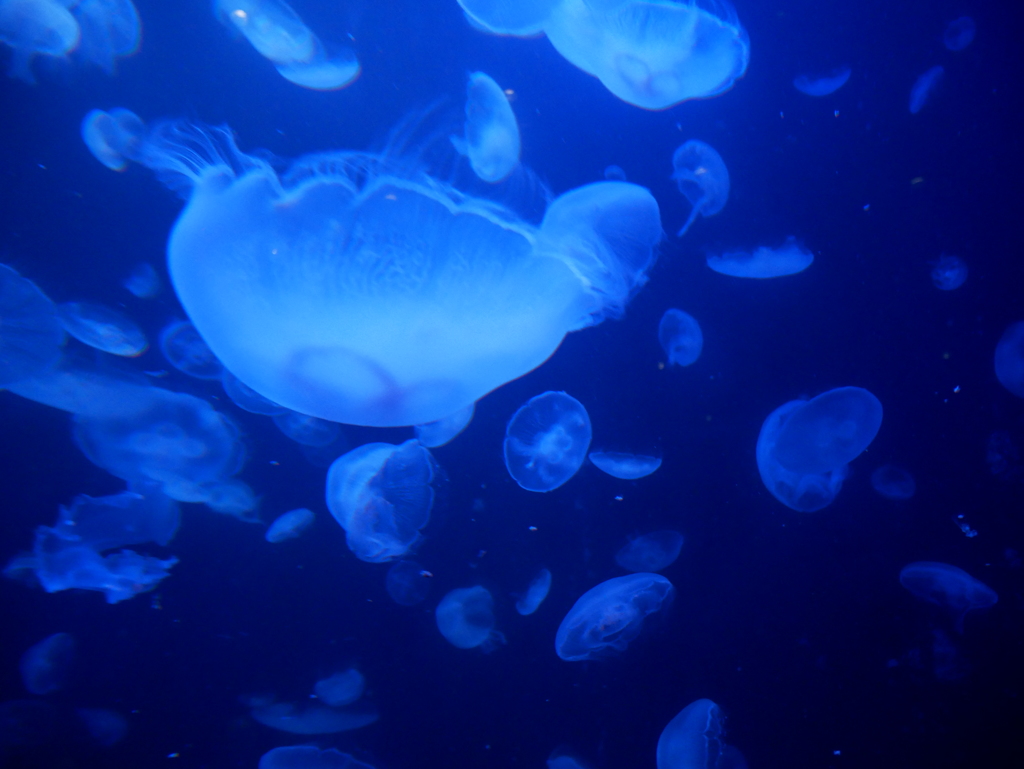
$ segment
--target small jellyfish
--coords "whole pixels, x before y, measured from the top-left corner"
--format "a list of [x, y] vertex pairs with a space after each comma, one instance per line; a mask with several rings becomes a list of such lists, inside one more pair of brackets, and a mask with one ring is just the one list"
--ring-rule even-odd
[[447, 444], [457, 436], [468, 426], [474, 415], [475, 404], [471, 404], [445, 418], [427, 424], [414, 426], [416, 436], [422, 445], [428, 448], [436, 448]]
[[221, 481], [209, 484], [201, 490], [202, 500], [211, 510], [219, 513], [232, 516], [244, 522], [259, 524], [263, 523], [255, 512], [259, 504], [259, 499], [252, 488], [243, 481], [233, 478], [228, 478]]
[[282, 433], [295, 442], [305, 446], [318, 447], [330, 446], [340, 435], [340, 426], [336, 423], [288, 410], [281, 413], [273, 415], [272, 419], [274, 423]]
[[313, 512], [305, 508], [290, 510], [278, 517], [267, 530], [264, 538], [271, 543], [279, 543], [286, 540], [299, 537], [316, 520]]
[[139, 299], [150, 299], [154, 297], [160, 292], [161, 284], [159, 276], [154, 267], [145, 261], [135, 266], [124, 282], [124, 288]]
[[471, 166], [477, 177], [486, 182], [497, 183], [508, 177], [519, 163], [520, 151], [520, 136], [517, 122], [506, 94], [492, 78], [483, 72], [472, 72], [467, 87], [466, 117], [464, 136], [451, 136], [452, 144], [460, 154], [468, 157]]
[[259, 703], [251, 709], [250, 714], [257, 722], [274, 729], [294, 734], [309, 735], [332, 734], [361, 728], [377, 721], [379, 715], [375, 709], [364, 705], [342, 708], [331, 708], [318, 705], [300, 706], [290, 703], [272, 703]]
[[[94, 157], [110, 170], [121, 171], [126, 168], [129, 161], [137, 156], [146, 130], [143, 122], [135, 113], [123, 108], [113, 108], [109, 112], [93, 108], [83, 119], [80, 129], [82, 139]], [[154, 295], [160, 286], [155, 271], [150, 265], [144, 263], [135, 269], [137, 271], [148, 266], [148, 273], [144, 272], [135, 281], [136, 287], [144, 293], [139, 293], [129, 288], [137, 296]], [[155, 283], [155, 288], [150, 288]]]
[[937, 89], [946, 72], [942, 66], [938, 65], [929, 69], [916, 80], [911, 90], [909, 104], [909, 111], [913, 114], [919, 113]]
[[141, 40], [141, 22], [136, 8], [131, 0], [79, 0], [75, 3], [64, 0], [71, 8], [81, 30], [81, 39], [74, 55], [96, 65], [109, 74], [113, 74], [116, 59], [132, 55], [137, 51]]
[[972, 609], [989, 608], [998, 602], [998, 596], [993, 590], [961, 569], [945, 563], [920, 561], [908, 564], [900, 571], [900, 583], [915, 596], [936, 605], [951, 609], [956, 618], [956, 629], [962, 633], [965, 614]]
[[36, 82], [31, 70], [31, 60], [36, 54], [62, 58], [71, 53], [81, 42], [81, 29], [70, 9], [75, 3], [57, 0], [4, 0], [0, 5], [0, 41], [13, 49], [7, 72], [10, 76], [31, 83]]
[[687, 220], [677, 234], [681, 238], [694, 222], [699, 214], [706, 217], [719, 213], [727, 202], [730, 189], [730, 178], [727, 168], [718, 152], [709, 145], [699, 140], [690, 140], [678, 147], [674, 152], [672, 161], [674, 170], [671, 178], [675, 180], [680, 190], [693, 207]]
[[943, 40], [945, 47], [949, 50], [954, 52], [963, 50], [973, 42], [976, 32], [976, 24], [972, 17], [967, 16], [963, 16], [949, 22], [943, 36]]
[[150, 542], [165, 546], [176, 536], [181, 520], [179, 504], [159, 491], [158, 483], [135, 483], [136, 490], [125, 491], [115, 495], [94, 498], [84, 494], [76, 497], [68, 507], [61, 505], [53, 530], [61, 539], [85, 545], [99, 551]]
[[352, 84], [361, 73], [361, 66], [354, 51], [344, 46], [337, 46], [338, 50], [332, 55], [328, 55], [322, 44], [318, 42], [317, 49], [312, 58], [305, 62], [293, 62], [276, 65], [277, 71], [287, 80], [297, 85], [313, 90], [324, 91], [337, 90]]
[[561, 659], [571, 661], [597, 659], [621, 652], [641, 633], [646, 616], [668, 607], [674, 595], [674, 587], [665, 577], [650, 573], [638, 573], [607, 580], [594, 587], [578, 599], [562, 621], [556, 634], [555, 649]]
[[257, 769], [374, 769], [374, 767], [357, 760], [350, 755], [341, 752], [334, 748], [322, 750], [314, 746], [303, 745], [275, 748], [262, 755]]
[[590, 461], [603, 472], [620, 479], [633, 480], [650, 475], [660, 468], [663, 460], [659, 457], [617, 452], [591, 452], [589, 456]]
[[317, 681], [314, 687], [315, 696], [331, 707], [338, 707], [350, 704], [358, 700], [362, 696], [365, 686], [365, 678], [356, 668], [351, 668]]
[[703, 335], [697, 320], [680, 309], [670, 308], [662, 316], [658, 329], [658, 339], [668, 358], [669, 365], [688, 366], [695, 362], [700, 356], [703, 346]]
[[506, 467], [514, 480], [525, 490], [544, 492], [558, 488], [576, 474], [585, 459], [591, 440], [592, 430], [589, 416], [580, 402], [563, 392], [548, 391], [529, 400], [514, 414], [507, 427], [504, 443], [504, 455]]
[[727, 252], [720, 255], [708, 254], [706, 260], [709, 267], [718, 273], [735, 277], [764, 279], [790, 275], [802, 272], [814, 262], [814, 255], [799, 243], [794, 236], [789, 236], [782, 245], [776, 248], [761, 246], [751, 252]]
[[68, 302], [57, 306], [58, 317], [66, 332], [86, 345], [111, 354], [126, 357], [136, 357], [144, 353], [148, 348], [148, 341], [144, 333], [135, 322], [122, 313], [102, 305], [80, 302]]
[[1000, 383], [1009, 391], [1016, 396], [1024, 398], [1024, 321], [1018, 321], [1009, 325], [1002, 335], [995, 349], [994, 364], [996, 376]]
[[678, 558], [683, 544], [683, 537], [679, 532], [672, 530], [660, 530], [634, 538], [617, 552], [615, 559], [618, 565], [631, 572], [658, 572], [668, 567]]
[[793, 82], [794, 87], [799, 91], [807, 95], [815, 97], [825, 96], [835, 92], [848, 82], [852, 70], [848, 67], [841, 67], [827, 74], [814, 76], [802, 75], [796, 77]]
[[542, 33], [543, 23], [559, 0], [457, 0], [472, 25], [484, 31], [504, 35], [528, 36]]
[[389, 569], [386, 576], [385, 587], [390, 597], [398, 604], [404, 606], [413, 606], [423, 602], [429, 593], [432, 575], [419, 564], [413, 561], [402, 560], [394, 563]]
[[214, 0], [214, 11], [220, 15], [225, 23], [231, 25], [240, 32], [261, 55], [275, 63], [306, 62], [312, 58], [316, 49], [316, 38], [290, 6], [279, 0]]
[[968, 268], [966, 263], [958, 256], [942, 254], [934, 264], [930, 274], [935, 286], [941, 290], [950, 291], [958, 288], [964, 284], [968, 275]]
[[41, 375], [52, 369], [60, 359], [65, 333], [58, 317], [56, 305], [31, 282], [6, 265], [0, 264], [0, 388], [5, 388], [17, 382]]
[[547, 597], [551, 587], [552, 577], [551, 571], [543, 567], [531, 582], [525, 594], [516, 601], [516, 609], [519, 614], [525, 616], [533, 614]]
[[550, 755], [546, 763], [547, 769], [591, 769], [591, 767], [580, 759], [570, 753], [564, 748], [556, 748]]
[[624, 182], [627, 181], [627, 176], [625, 171], [620, 166], [614, 165], [609, 165], [604, 170], [603, 175], [606, 180], [613, 181], [620, 181]]
[[274, 403], [250, 388], [224, 368], [221, 377], [221, 383], [225, 392], [233, 403], [243, 410], [260, 415], [275, 416], [291, 413], [289, 409]]
[[162, 354], [170, 364], [183, 373], [199, 379], [220, 379], [223, 373], [223, 366], [207, 345], [193, 325], [187, 321], [175, 321], [166, 326], [160, 333], [159, 343]]
[[741, 753], [734, 747], [723, 743], [725, 717], [717, 704], [707, 699], [700, 699], [687, 706], [668, 723], [660, 735], [657, 746], [657, 769], [694, 769], [698, 767], [712, 769], [746, 769], [747, 764]]
[[59, 690], [64, 686], [75, 655], [75, 640], [70, 634], [61, 632], [51, 635], [31, 647], [21, 656], [20, 671], [25, 688], [31, 693], [37, 695], [46, 695]]
[[120, 742], [128, 733], [128, 720], [122, 715], [112, 710], [101, 708], [78, 708], [76, 712], [85, 725], [90, 735], [97, 744], [103, 747], [110, 747]]
[[454, 589], [444, 596], [435, 611], [436, 623], [441, 634], [455, 647], [465, 649], [480, 647], [486, 652], [492, 650], [499, 643], [505, 643], [505, 637], [499, 632], [494, 630], [493, 598], [488, 590], [480, 585], [468, 588]]
[[916, 483], [910, 473], [899, 467], [892, 465], [884, 465], [873, 471], [871, 475], [871, 485], [879, 494], [888, 499], [895, 500], [904, 500], [913, 497], [916, 491]]

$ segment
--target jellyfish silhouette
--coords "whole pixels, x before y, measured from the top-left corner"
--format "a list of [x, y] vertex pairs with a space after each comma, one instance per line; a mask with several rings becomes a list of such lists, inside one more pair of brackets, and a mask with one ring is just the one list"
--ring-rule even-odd
[[717, 704], [707, 699], [700, 699], [690, 704], [677, 714], [663, 729], [657, 744], [657, 769], [688, 769], [699, 767], [722, 769], [745, 769], [747, 764], [741, 753], [735, 747], [725, 744], [723, 740], [725, 718]]
[[735, 277], [765, 279], [790, 275], [802, 272], [814, 262], [814, 255], [799, 243], [794, 236], [789, 236], [781, 246], [777, 247], [760, 246], [752, 252], [728, 252], [718, 255], [709, 254], [706, 259], [708, 266], [718, 273]]
[[951, 610], [955, 618], [955, 626], [958, 632], [963, 632], [963, 623], [968, 610], [991, 607], [998, 602], [998, 596], [995, 591], [960, 568], [945, 563], [920, 561], [909, 564], [902, 569], [899, 576], [900, 582], [904, 587], [917, 597], [928, 602]]
[[945, 47], [949, 50], [954, 52], [963, 50], [973, 42], [976, 32], [976, 24], [972, 17], [967, 16], [963, 16], [949, 22], [943, 36], [943, 40]]
[[794, 88], [807, 95], [817, 97], [826, 96], [840, 89], [848, 81], [852, 70], [848, 67], [842, 67], [824, 75], [813, 76], [803, 75], [797, 76], [793, 82]]
[[684, 311], [674, 308], [669, 308], [663, 315], [658, 328], [658, 339], [668, 359], [669, 365], [688, 366], [695, 362], [700, 356], [703, 346], [703, 335], [697, 320]]
[[726, 204], [730, 188], [730, 180], [728, 171], [720, 155], [710, 145], [698, 140], [689, 140], [675, 150], [672, 161], [674, 170], [671, 178], [675, 179], [680, 190], [692, 206], [690, 216], [676, 235], [683, 236], [699, 215], [707, 217], [718, 213]]
[[41, 375], [53, 368], [60, 359], [65, 334], [53, 302], [31, 282], [6, 265], [0, 264], [0, 387], [8, 387], [17, 382]]
[[937, 65], [924, 72], [915, 82], [911, 90], [909, 104], [909, 111], [913, 114], [919, 113], [937, 90], [945, 74], [945, 69], [941, 66]]
[[72, 3], [55, 0], [4, 0], [0, 5], [0, 41], [11, 47], [12, 53], [8, 69], [9, 76], [31, 83], [36, 82], [30, 67], [33, 57], [39, 55], [63, 57], [69, 54], [80, 44], [81, 30], [70, 8]]
[[546, 392], [531, 399], [514, 414], [507, 427], [503, 446], [506, 468], [519, 485], [526, 490], [542, 492], [550, 491], [562, 485], [576, 473], [586, 458], [591, 439], [592, 430], [590, 420], [584, 407], [575, 399], [565, 393], [557, 392]]
[[112, 354], [127, 357], [136, 357], [145, 352], [148, 347], [148, 342], [144, 333], [135, 322], [119, 311], [97, 304], [81, 302], [68, 302], [58, 306], [58, 317], [67, 333], [90, 347]]
[[1024, 398], [1024, 321], [1018, 321], [1009, 325], [1005, 330], [996, 346], [994, 360], [995, 373], [999, 382], [1010, 392], [1019, 397]]
[[520, 151], [520, 138], [519, 129], [509, 101], [504, 92], [492, 78], [483, 72], [470, 73], [467, 91], [465, 133], [464, 137], [451, 136], [451, 141], [458, 152], [468, 157], [474, 173], [484, 182], [495, 183], [507, 178], [519, 163]]
[[483, 651], [491, 651], [496, 645], [505, 643], [504, 635], [494, 629], [493, 599], [489, 591], [481, 586], [451, 590], [441, 601], [435, 611], [436, 623], [441, 634], [454, 646], [461, 649], [481, 647]]

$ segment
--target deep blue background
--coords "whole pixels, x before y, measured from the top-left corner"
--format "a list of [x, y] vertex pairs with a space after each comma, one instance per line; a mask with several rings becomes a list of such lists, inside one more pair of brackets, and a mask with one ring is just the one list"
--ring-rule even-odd
[[[1006, 324], [1024, 318], [1019, 24], [1006, 3], [921, 0], [893, 3], [739, 2], [737, 11], [752, 40], [749, 73], [723, 96], [652, 113], [627, 105], [561, 58], [546, 41], [488, 37], [470, 29], [453, 0], [295, 0], [293, 6], [323, 40], [353, 38], [364, 74], [347, 90], [320, 94], [295, 87], [215, 20], [203, 0], [136, 0], [145, 25], [143, 48], [111, 78], [81, 66], [41, 66], [36, 86], [0, 79], [0, 256], [58, 301], [85, 299], [122, 306], [154, 335], [181, 311], [168, 289], [154, 302], [135, 300], [120, 283], [139, 260], [162, 267], [163, 243], [181, 203], [140, 167], [115, 175], [95, 162], [78, 138], [79, 121], [91, 107], [127, 106], [146, 118], [183, 116], [232, 126], [243, 150], [264, 147], [281, 156], [379, 144], [404, 115], [436, 103], [457, 112], [468, 71], [483, 70], [514, 92], [525, 162], [557, 193], [596, 179], [611, 162], [656, 194], [667, 233], [676, 232], [689, 209], [669, 178], [672, 149], [690, 137], [713, 144], [730, 168], [733, 194], [721, 214], [697, 222], [683, 241], [667, 236], [651, 278], [622, 319], [570, 336], [546, 365], [483, 399], [467, 432], [435, 455], [448, 476], [418, 559], [436, 575], [428, 603], [412, 610], [394, 605], [383, 590], [385, 568], [356, 561], [322, 502], [323, 473], [265, 419], [238, 411], [214, 386], [171, 376], [166, 385], [209, 397], [242, 426], [250, 458], [241, 476], [260, 492], [265, 520], [297, 505], [313, 508], [319, 518], [305, 538], [271, 547], [259, 529], [190, 505], [171, 551], [182, 560], [156, 592], [110, 607], [95, 593], [46, 594], [0, 580], [0, 700], [25, 697], [16, 666], [22, 650], [54, 631], [71, 631], [79, 642], [79, 660], [68, 688], [48, 699], [60, 708], [109, 707], [130, 715], [130, 734], [120, 746], [100, 752], [69, 728], [50, 749], [9, 760], [10, 766], [255, 767], [261, 753], [290, 739], [250, 720], [238, 696], [266, 692], [299, 700], [318, 678], [352, 662], [361, 668], [382, 718], [372, 727], [317, 743], [348, 749], [379, 767], [540, 767], [554, 746], [566, 745], [601, 769], [653, 767], [657, 736], [679, 709], [700, 696], [716, 700], [729, 715], [729, 736], [755, 769], [767, 767], [1011, 767], [1024, 762], [1023, 573], [1013, 551], [1024, 551], [1024, 486], [1020, 473], [995, 476], [985, 461], [989, 435], [1003, 429], [1024, 450], [1024, 403], [995, 380], [991, 353]], [[881, 431], [831, 506], [815, 515], [795, 514], [770, 497], [758, 478], [753, 449], [763, 418], [783, 402], [843, 385], [868, 387], [886, 407]], [[78, 493], [111, 494], [123, 487], [74, 449], [66, 414], [0, 393], [0, 562], [30, 546], [32, 530]], [[602, 663], [564, 663], [552, 651], [557, 623], [582, 591], [619, 573], [612, 556], [630, 534], [675, 527], [687, 537], [681, 558], [665, 572], [679, 592], [666, 620], [618, 658]], [[565, 486], [547, 495], [525, 493], [507, 476], [500, 450], [505, 423], [522, 402], [547, 389], [566, 390], [586, 405], [594, 425], [594, 447], [640, 444], [663, 452], [663, 469], [636, 484], [611, 479], [588, 464]], [[911, 560], [948, 560], [988, 583], [1001, 595], [995, 609], [968, 617], [964, 636], [898, 585], [899, 568]], [[436, 631], [432, 609], [445, 591], [473, 584], [491, 588], [508, 645], [489, 655], [452, 648]], [[816, 253], [816, 263], [801, 275], [762, 283], [726, 278], [704, 267], [704, 252], [776, 243], [796, 234]], [[695, 315], [705, 331], [705, 353], [689, 369], [660, 369], [656, 322], [673, 305]], [[918, 478], [918, 496], [903, 504], [885, 501], [869, 488], [869, 471], [887, 461], [905, 466]], [[792, 89], [792, 76], [846, 64], [854, 69], [850, 82], [833, 96], [813, 100]], [[511, 600], [542, 564], [554, 571], [553, 592], [535, 616], [519, 618]], [[959, 254], [972, 270], [964, 287], [946, 294], [931, 286], [928, 264], [943, 252]], [[949, 634], [968, 673], [957, 681], [937, 680], [931, 653], [935, 630]], [[943, 88], [918, 116], [907, 112], [908, 91], [918, 75], [937, 63], [947, 69]], [[940, 43], [946, 22], [967, 12], [977, 20], [977, 40], [953, 54]], [[349, 443], [403, 440], [410, 431], [345, 429]], [[952, 521], [959, 513], [980, 533], [969, 540]], [[166, 367], [152, 350], [139, 364]]]

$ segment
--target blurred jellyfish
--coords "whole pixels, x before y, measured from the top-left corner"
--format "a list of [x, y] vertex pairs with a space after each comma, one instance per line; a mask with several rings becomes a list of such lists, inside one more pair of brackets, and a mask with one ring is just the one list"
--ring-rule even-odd
[[25, 688], [31, 693], [37, 695], [46, 695], [59, 690], [64, 686], [75, 655], [76, 643], [70, 634], [61, 632], [51, 635], [31, 647], [21, 656], [20, 671]]
[[317, 681], [314, 687], [315, 696], [331, 707], [338, 707], [350, 704], [358, 700], [362, 696], [365, 686], [364, 676], [355, 668], [351, 668]]
[[473, 418], [475, 407], [475, 403], [470, 405], [447, 417], [424, 425], [415, 426], [416, 437], [422, 445], [428, 448], [433, 448], [445, 445], [451, 441], [465, 429]]
[[393, 560], [407, 553], [420, 540], [420, 530], [428, 523], [434, 498], [435, 463], [430, 453], [415, 440], [409, 440], [397, 446], [385, 443], [370, 443], [353, 450], [335, 460], [327, 474], [327, 507], [345, 531], [348, 547], [361, 561], [377, 563]]
[[793, 82], [794, 87], [799, 91], [810, 96], [819, 97], [828, 95], [840, 89], [849, 79], [852, 70], [848, 67], [841, 67], [825, 75], [813, 76], [801, 75], [796, 77]]
[[365, 706], [342, 708], [332, 708], [315, 705], [299, 707], [291, 703], [261, 703], [251, 709], [250, 714], [257, 722], [274, 729], [294, 734], [311, 735], [339, 733], [364, 727], [375, 722], [379, 716], [375, 709]]
[[505, 643], [504, 635], [494, 629], [493, 599], [489, 591], [480, 585], [468, 588], [454, 589], [444, 596], [435, 611], [435, 617], [439, 632], [454, 646], [461, 649], [481, 647], [484, 652], [491, 651], [499, 643]]
[[165, 359], [178, 370], [190, 376], [201, 379], [221, 379], [223, 372], [223, 366], [199, 334], [195, 327], [187, 321], [175, 321], [166, 326], [161, 332], [159, 339], [160, 349]]
[[5, 388], [21, 380], [25, 380], [45, 373], [54, 367], [60, 358], [65, 335], [54, 303], [31, 282], [6, 265], [0, 264], [0, 388]]
[[1024, 398], [1024, 320], [1009, 324], [996, 346], [994, 360], [995, 372], [998, 380], [1006, 389], [1016, 396]]
[[[145, 133], [145, 126], [139, 117], [128, 109], [113, 108], [109, 112], [93, 108], [83, 119], [80, 129], [82, 139], [94, 157], [110, 170], [121, 171], [125, 169], [129, 160], [137, 155]], [[137, 289], [128, 288], [134, 295], [146, 298], [155, 295], [159, 288], [159, 281], [155, 271], [150, 265], [143, 263], [138, 266], [129, 279]]]
[[879, 494], [888, 499], [897, 500], [904, 500], [913, 497], [916, 491], [916, 483], [910, 473], [903, 469], [893, 465], [884, 465], [873, 471], [871, 475], [871, 485]]
[[81, 37], [79, 25], [69, 8], [75, 4], [66, 0], [3, 0], [0, 4], [0, 41], [12, 48], [12, 54], [8, 69], [9, 76], [31, 83], [36, 82], [31, 70], [32, 59], [36, 54], [62, 58], [72, 52], [79, 44]]
[[315, 514], [307, 508], [302, 508], [289, 511], [278, 517], [270, 526], [265, 535], [265, 539], [271, 543], [279, 543], [286, 540], [299, 537], [315, 520]]
[[57, 521], [53, 529], [60, 538], [85, 545], [99, 551], [151, 542], [165, 546], [176, 536], [181, 520], [179, 505], [159, 491], [157, 484], [149, 483], [136, 486], [146, 492], [125, 491], [115, 495], [94, 498], [87, 495], [77, 495], [69, 507], [60, 506]]
[[680, 309], [670, 308], [662, 316], [658, 329], [658, 339], [668, 359], [669, 365], [689, 366], [699, 358], [703, 347], [703, 335], [697, 320]]
[[[135, 266], [123, 284], [126, 289], [135, 296], [142, 299], [149, 299], [154, 297], [159, 293], [161, 285], [159, 276], [154, 268], [150, 264], [143, 262]], [[113, 170], [117, 170], [116, 166]]]
[[911, 90], [909, 104], [909, 109], [912, 114], [918, 114], [937, 89], [946, 72], [942, 66], [934, 66], [921, 75], [915, 82]]
[[648, 476], [660, 468], [662, 461], [660, 457], [617, 452], [591, 452], [589, 456], [590, 461], [603, 472], [620, 479], [632, 480]]
[[482, 31], [505, 35], [528, 36], [542, 33], [543, 24], [552, 10], [561, 0], [457, 0], [471, 24]]
[[385, 587], [390, 597], [398, 604], [404, 606], [411, 606], [419, 604], [425, 600], [429, 592], [431, 574], [418, 563], [411, 561], [402, 560], [394, 563], [389, 569], [386, 576]]
[[658, 572], [668, 567], [678, 558], [683, 544], [683, 537], [679, 532], [671, 530], [660, 530], [631, 539], [628, 544], [619, 550], [615, 556], [616, 564], [631, 572]]
[[657, 769], [689, 769], [698, 767], [712, 769], [746, 769], [747, 764], [741, 753], [735, 747], [725, 744], [722, 740], [725, 718], [717, 704], [707, 699], [700, 699], [690, 704], [676, 715], [666, 726], [660, 735], [657, 747]]
[[294, 62], [276, 65], [277, 71], [287, 80], [297, 85], [313, 90], [325, 91], [341, 89], [351, 84], [361, 74], [361, 66], [354, 51], [344, 46], [338, 46], [339, 50], [330, 56], [319, 43], [312, 59], [307, 62]]
[[254, 512], [258, 506], [259, 499], [252, 488], [243, 481], [233, 478], [228, 478], [220, 481], [207, 484], [201, 489], [202, 499], [198, 500], [203, 502], [211, 509], [216, 512], [232, 516], [246, 523], [262, 524], [262, 519]]
[[720, 255], [707, 254], [706, 262], [711, 269], [722, 274], [737, 277], [765, 279], [795, 274], [803, 271], [813, 263], [815, 257], [791, 235], [782, 245], [776, 248], [761, 246], [751, 252], [727, 252]]
[[77, 56], [98, 66], [109, 74], [113, 74], [116, 59], [132, 55], [137, 51], [141, 40], [141, 24], [137, 10], [131, 0], [61, 0], [69, 6], [79, 25], [81, 32], [80, 43], [75, 52]]
[[623, 182], [627, 181], [627, 176], [624, 170], [620, 167], [616, 165], [609, 165], [604, 170], [603, 175], [606, 180], [613, 181], [619, 181]]
[[549, 391], [530, 399], [514, 414], [507, 427], [504, 443], [504, 455], [506, 467], [514, 480], [525, 490], [544, 492], [558, 488], [576, 474], [586, 457], [592, 434], [590, 419], [584, 407], [575, 399], [563, 392]]
[[451, 142], [458, 152], [467, 157], [476, 176], [485, 182], [496, 183], [508, 177], [519, 163], [520, 151], [520, 135], [516, 119], [506, 94], [492, 78], [483, 72], [472, 72], [469, 77], [465, 110], [466, 116], [464, 136], [451, 136]]
[[122, 313], [102, 305], [80, 302], [69, 302], [57, 306], [58, 318], [66, 332], [86, 345], [110, 354], [127, 357], [136, 357], [148, 350], [148, 342], [144, 333], [135, 322]]
[[546, 763], [547, 769], [590, 769], [589, 765], [570, 753], [564, 748], [556, 748], [550, 755]]
[[972, 43], [975, 37], [976, 31], [976, 25], [974, 19], [968, 16], [962, 16], [952, 21], [948, 24], [943, 36], [943, 41], [946, 48], [951, 51], [960, 51], [964, 49]]
[[253, 413], [270, 416], [277, 416], [293, 412], [263, 397], [243, 383], [227, 370], [223, 368], [221, 376], [221, 383], [225, 392], [233, 403], [243, 410]]
[[548, 569], [542, 568], [531, 582], [525, 594], [516, 601], [516, 610], [520, 615], [527, 616], [535, 612], [546, 598], [550, 590], [552, 579], [552, 574]]
[[960, 257], [943, 254], [933, 265], [931, 276], [934, 285], [941, 290], [947, 291], [956, 289], [963, 285], [968, 275], [968, 267]]
[[128, 730], [128, 721], [122, 714], [103, 708], [80, 708], [75, 710], [84, 723], [89, 733], [98, 745], [105, 747], [111, 747], [124, 739]]
[[998, 595], [990, 588], [961, 569], [945, 563], [921, 561], [909, 564], [900, 571], [900, 583], [915, 596], [936, 605], [951, 609], [956, 618], [956, 629], [962, 633], [965, 614], [972, 609], [987, 608], [997, 604]]
[[357, 760], [350, 755], [341, 752], [334, 748], [322, 750], [314, 746], [290, 746], [275, 748], [262, 755], [257, 769], [374, 769], [374, 767]]
[[336, 423], [291, 411], [286, 409], [283, 413], [275, 414], [272, 418], [274, 423], [283, 434], [294, 441], [305, 446], [324, 447], [334, 443], [340, 433], [340, 427]]
[[671, 178], [675, 179], [680, 190], [693, 207], [687, 220], [676, 235], [683, 236], [699, 215], [707, 217], [719, 213], [727, 202], [730, 189], [730, 179], [728, 171], [720, 155], [710, 145], [698, 140], [690, 140], [679, 146], [674, 152], [672, 161], [674, 170]]

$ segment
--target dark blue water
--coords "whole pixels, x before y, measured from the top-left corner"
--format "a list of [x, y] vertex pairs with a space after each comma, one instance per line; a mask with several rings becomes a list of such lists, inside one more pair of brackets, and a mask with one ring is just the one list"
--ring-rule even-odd
[[[722, 213], [698, 220], [683, 240], [666, 236], [650, 280], [621, 319], [569, 336], [547, 364], [483, 398], [466, 433], [434, 453], [446, 477], [417, 559], [435, 575], [427, 603], [413, 609], [393, 604], [384, 589], [386, 567], [356, 561], [323, 502], [324, 473], [268, 421], [235, 408], [217, 386], [173, 374], [160, 384], [209, 399], [242, 428], [249, 458], [240, 476], [258, 492], [265, 522], [294, 507], [311, 507], [318, 519], [303, 539], [271, 546], [260, 528], [186, 504], [181, 532], [165, 551], [181, 561], [156, 591], [110, 607], [96, 592], [45, 592], [0, 579], [0, 700], [26, 699], [17, 663], [26, 648], [59, 630], [77, 638], [77, 660], [66, 688], [50, 696], [44, 743], [3, 757], [10, 767], [255, 767], [265, 750], [303, 741], [256, 724], [238, 698], [263, 692], [301, 701], [317, 679], [355, 663], [381, 718], [361, 731], [311, 740], [349, 752], [381, 769], [424, 767], [538, 767], [562, 744], [599, 769], [653, 767], [660, 730], [687, 703], [706, 696], [727, 713], [728, 740], [760, 767], [1013, 767], [1023, 761], [1024, 523], [1024, 405], [995, 380], [992, 351], [1007, 324], [1024, 318], [1024, 263], [1021, 259], [1021, 52], [1010, 7], [994, 2], [737, 3], [737, 12], [752, 41], [749, 71], [728, 93], [654, 113], [629, 106], [557, 54], [545, 39], [490, 38], [467, 26], [454, 0], [295, 0], [294, 7], [325, 41], [351, 35], [364, 71], [342, 92], [314, 93], [287, 83], [242, 40], [233, 40], [202, 0], [137, 0], [145, 31], [141, 52], [121, 62], [115, 77], [74, 65], [39, 66], [37, 86], [0, 77], [0, 259], [37, 283], [54, 301], [88, 300], [123, 307], [151, 336], [183, 312], [165, 283], [163, 245], [182, 203], [139, 166], [117, 175], [100, 166], [79, 141], [79, 122], [88, 109], [125, 106], [149, 118], [180, 116], [233, 127], [242, 150], [264, 148], [284, 158], [322, 149], [378, 147], [404, 115], [428, 109], [458, 113], [468, 71], [483, 70], [514, 92], [525, 162], [557, 193], [594, 180], [613, 162], [656, 195], [666, 232], [676, 232], [690, 210], [669, 177], [674, 147], [693, 137], [714, 145], [729, 167], [733, 191]], [[762, 420], [782, 403], [848, 384], [867, 388], [885, 404], [884, 425], [833, 504], [816, 514], [794, 513], [771, 497], [758, 476], [753, 451]], [[0, 560], [7, 563], [77, 494], [116, 494], [124, 483], [89, 463], [73, 444], [67, 414], [0, 392]], [[552, 649], [557, 624], [581, 593], [620, 572], [613, 557], [629, 536], [667, 527], [687, 538], [679, 560], [665, 571], [678, 593], [669, 614], [620, 656], [603, 662], [563, 663]], [[663, 453], [663, 468], [636, 483], [615, 480], [589, 466], [549, 495], [523, 492], [508, 475], [500, 452], [506, 422], [523, 402], [546, 390], [565, 390], [586, 405], [596, 446], [642, 443]], [[914, 560], [948, 561], [997, 590], [998, 605], [967, 617], [965, 633], [899, 586], [899, 570]], [[489, 654], [455, 649], [437, 632], [432, 609], [447, 590], [476, 584], [490, 588], [507, 645]], [[811, 269], [771, 282], [727, 278], [706, 269], [704, 253], [780, 242], [797, 235], [817, 256]], [[706, 339], [702, 357], [690, 368], [659, 369], [658, 319], [671, 306], [698, 317]], [[77, 707], [107, 707], [128, 716], [129, 736], [113, 748], [96, 748], [72, 714]], [[891, 461], [914, 473], [918, 494], [906, 503], [886, 501], [869, 486], [870, 471]], [[852, 67], [850, 82], [830, 97], [811, 99], [791, 87], [795, 74]], [[542, 565], [554, 572], [552, 594], [533, 617], [520, 618], [509, 593], [521, 591]], [[156, 301], [135, 300], [120, 283], [139, 260], [157, 265], [166, 287]], [[963, 288], [939, 292], [928, 274], [943, 251], [961, 256], [971, 269]], [[947, 70], [942, 87], [917, 116], [906, 107], [913, 80], [937, 63]], [[977, 39], [954, 54], [941, 44], [945, 23], [965, 13], [977, 20]], [[344, 428], [349, 445], [407, 439], [411, 431]], [[157, 350], [148, 351], [138, 367], [168, 368]], [[966, 538], [958, 514], [979, 533]]]

